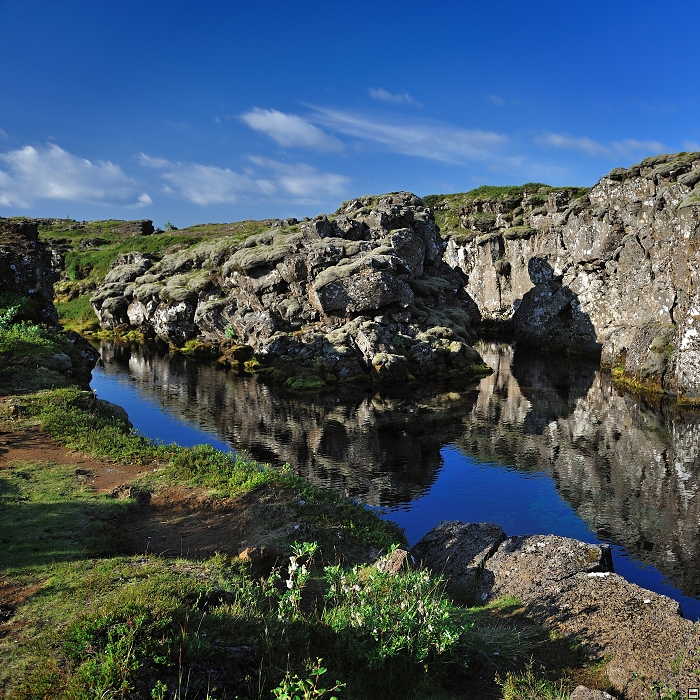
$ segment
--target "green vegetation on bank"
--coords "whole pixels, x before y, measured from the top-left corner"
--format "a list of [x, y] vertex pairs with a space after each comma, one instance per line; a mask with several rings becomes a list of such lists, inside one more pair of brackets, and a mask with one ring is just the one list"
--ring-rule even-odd
[[[0, 531], [4, 536], [0, 556], [0, 588], [23, 593], [6, 609], [10, 633], [0, 637], [0, 698], [230, 698], [295, 697], [329, 697], [320, 688], [334, 688], [336, 696], [360, 698], [398, 697], [418, 692], [422, 697], [453, 698], [472, 680], [470, 663], [477, 650], [496, 656], [505, 669], [524, 662], [545, 636], [536, 629], [522, 630], [506, 622], [517, 601], [506, 600], [485, 608], [465, 608], [449, 600], [440, 581], [417, 569], [391, 575], [364, 564], [369, 546], [388, 553], [403, 537], [398, 529], [366, 509], [331, 492], [320, 490], [295, 475], [202, 445], [190, 449], [156, 443], [133, 432], [86, 391], [71, 387], [16, 397], [0, 413], [5, 429], [37, 426], [70, 449], [118, 462], [143, 465], [145, 476], [137, 481], [131, 499], [121, 500], [94, 493], [78, 466], [32, 461], [14, 462], [0, 472]], [[255, 497], [256, 519], [295, 522], [313, 534], [315, 542], [295, 543], [285, 534], [275, 542], [289, 556], [268, 575], [256, 579], [245, 561], [219, 554], [206, 561], [162, 558], [148, 551], [136, 552], [121, 528], [143, 512], [138, 494], [171, 487], [205, 490], [211, 500]]]
[[[574, 200], [583, 196], [588, 192], [590, 188], [572, 187], [555, 187], [541, 183], [528, 183], [519, 186], [493, 186], [485, 185], [467, 192], [441, 195], [427, 195], [422, 198], [425, 205], [432, 208], [436, 222], [445, 236], [450, 236], [463, 239], [467, 241], [475, 238], [480, 230], [488, 230], [495, 225], [496, 217], [495, 210], [502, 211], [502, 216], [514, 228], [520, 228], [516, 237], [528, 237], [533, 230], [523, 225], [523, 207], [527, 206], [532, 214], [546, 213], [546, 206], [550, 193], [555, 192], [565, 192]], [[464, 224], [468, 224], [466, 230]]]
[[36, 321], [38, 314], [35, 302], [3, 293], [0, 297], [0, 395], [21, 392], [34, 391], [47, 387], [67, 387], [75, 382], [62, 372], [68, 367], [74, 366], [79, 369], [85, 363], [75, 346], [74, 339], [45, 324]]

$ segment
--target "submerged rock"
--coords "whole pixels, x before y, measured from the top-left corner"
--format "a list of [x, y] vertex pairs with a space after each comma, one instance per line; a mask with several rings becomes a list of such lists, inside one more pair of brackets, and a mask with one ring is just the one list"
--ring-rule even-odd
[[[443, 243], [431, 213], [415, 195], [401, 192], [346, 202], [332, 217], [320, 216], [300, 224], [283, 222], [242, 242], [227, 238], [207, 242], [156, 261], [146, 254], [134, 253], [119, 257], [91, 301], [104, 329], [113, 329], [127, 323], [178, 347], [195, 338], [229, 347], [249, 346], [265, 372], [294, 389], [317, 389], [329, 383], [367, 381], [386, 383], [471, 377], [488, 370], [471, 346], [476, 338], [472, 325], [480, 320], [475, 305], [463, 290], [464, 279], [442, 261]], [[225, 364], [242, 363], [230, 352], [224, 352]]]

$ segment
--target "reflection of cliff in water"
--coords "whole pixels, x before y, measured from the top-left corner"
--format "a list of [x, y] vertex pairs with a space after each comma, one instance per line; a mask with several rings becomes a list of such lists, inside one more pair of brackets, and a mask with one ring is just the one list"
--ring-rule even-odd
[[361, 393], [314, 398], [293, 396], [253, 378], [241, 377], [176, 356], [157, 355], [153, 350], [102, 344], [106, 373], [128, 373], [140, 386], [156, 396], [165, 410], [214, 431], [258, 459], [278, 464], [289, 462], [298, 474], [374, 505], [394, 506], [417, 500], [431, 488], [444, 464], [439, 450], [449, 442], [474, 459], [552, 475], [559, 492], [600, 537], [624, 546], [636, 560], [655, 566], [689, 596], [700, 594], [700, 415], [663, 407], [655, 410], [635, 396], [620, 394], [595, 363], [513, 351], [509, 345], [481, 343], [477, 348], [495, 372], [480, 383], [478, 391], [432, 395], [418, 392], [391, 397]]
[[700, 414], [678, 411], [669, 404], [657, 409], [649, 407], [639, 397], [618, 392], [607, 375], [585, 361], [524, 354], [505, 345], [483, 344], [478, 348], [487, 363], [497, 371], [482, 381], [477, 402], [457, 443], [465, 453], [482, 460], [514, 465], [521, 470], [548, 470], [552, 475], [561, 494], [600, 537], [621, 544], [639, 561], [655, 566], [688, 595], [700, 596]]
[[194, 363], [181, 356], [158, 354], [154, 349], [103, 342], [101, 350], [107, 373], [128, 373], [136, 382], [154, 394], [164, 409], [197, 425], [214, 430], [238, 449], [246, 450], [256, 459], [278, 465], [288, 462], [296, 472], [308, 477], [313, 483], [333, 488], [375, 506], [389, 506], [413, 501], [425, 493], [434, 482], [442, 465], [440, 448], [459, 434], [464, 417], [472, 410], [477, 391], [439, 393], [415, 392], [391, 395], [358, 391], [317, 398], [296, 396], [251, 377], [242, 377], [208, 365]]

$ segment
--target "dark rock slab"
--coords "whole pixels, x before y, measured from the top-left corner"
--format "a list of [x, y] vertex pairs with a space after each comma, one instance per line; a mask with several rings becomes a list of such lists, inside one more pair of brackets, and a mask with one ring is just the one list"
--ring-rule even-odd
[[457, 521], [442, 521], [425, 535], [415, 546], [412, 551], [415, 558], [435, 574], [444, 576], [447, 589], [451, 594], [469, 598], [476, 587], [479, 574], [487, 559], [505, 538], [505, 533], [499, 526], [492, 523], [464, 523]]

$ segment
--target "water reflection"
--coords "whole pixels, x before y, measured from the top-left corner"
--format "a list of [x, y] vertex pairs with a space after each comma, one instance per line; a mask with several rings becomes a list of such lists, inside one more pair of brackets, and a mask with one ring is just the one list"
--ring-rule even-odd
[[[700, 597], [700, 499], [697, 495], [700, 477], [700, 415], [680, 411], [662, 402], [654, 407], [617, 391], [594, 363], [516, 352], [508, 345], [483, 343], [478, 349], [495, 371], [476, 388], [458, 391], [381, 394], [347, 393], [316, 399], [299, 398], [252, 378], [241, 378], [221, 370], [146, 349], [102, 343], [104, 367], [94, 378], [101, 396], [125, 404], [119, 395], [106, 396], [99, 382], [110, 377], [132, 384], [156, 399], [165, 413], [183, 421], [177, 441], [187, 442], [186, 432], [195, 426], [264, 461], [289, 464], [317, 484], [329, 486], [373, 505], [390, 507], [412, 538], [443, 518], [486, 519], [501, 523], [510, 534], [525, 532], [553, 532], [595, 541], [596, 536], [624, 547], [639, 563], [654, 566], [688, 596]], [[139, 428], [138, 409], [130, 408], [131, 418]], [[640, 584], [660, 588], [638, 578]]]
[[677, 410], [670, 400], [652, 407], [635, 395], [619, 393], [614, 387], [609, 376], [580, 360], [571, 361], [513, 352], [509, 346], [487, 345], [481, 348], [482, 356], [497, 371], [481, 383], [478, 401], [461, 434], [454, 442], [465, 452], [480, 460], [513, 465], [519, 470], [546, 469], [554, 479], [558, 491], [600, 538], [623, 545], [637, 560], [658, 568], [688, 595], [700, 597], [700, 458], [700, 414]]

